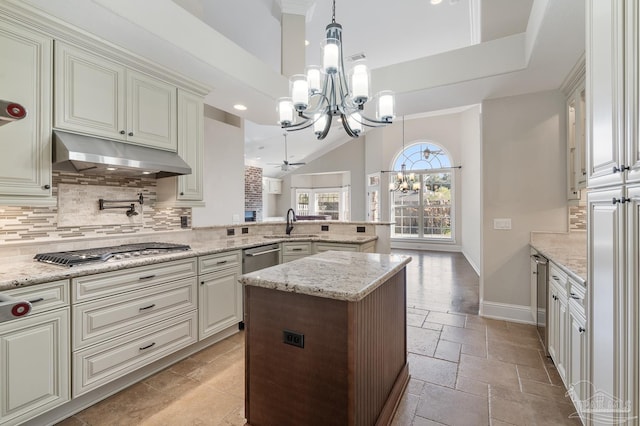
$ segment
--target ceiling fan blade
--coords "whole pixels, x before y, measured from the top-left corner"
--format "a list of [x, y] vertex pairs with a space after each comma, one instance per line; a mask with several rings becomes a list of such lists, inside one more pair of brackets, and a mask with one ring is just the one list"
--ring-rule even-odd
[[288, 165], [293, 166], [301, 165], [305, 165], [307, 163], [303, 162], [297, 162], [293, 163], [288, 163]]

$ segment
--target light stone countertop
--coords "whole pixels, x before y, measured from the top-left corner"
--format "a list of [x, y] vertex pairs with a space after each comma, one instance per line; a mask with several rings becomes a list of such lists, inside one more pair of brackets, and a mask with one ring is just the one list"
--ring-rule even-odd
[[573, 231], [575, 232], [563, 233], [532, 232], [530, 238], [530, 245], [540, 253], [552, 261], [567, 273], [582, 281], [583, 284], [587, 282], [588, 269], [587, 260], [587, 233], [583, 231]]
[[[377, 236], [367, 235], [353, 235], [331, 234], [301, 238], [266, 238], [261, 235], [243, 237], [239, 236], [219, 239], [210, 238], [206, 231], [186, 232], [172, 234], [171, 238], [155, 236], [138, 237], [128, 241], [120, 240], [113, 244], [103, 240], [99, 245], [94, 243], [92, 247], [108, 246], [120, 244], [157, 241], [189, 244], [192, 250], [118, 260], [111, 259], [105, 262], [91, 263], [86, 265], [69, 267], [49, 264], [35, 261], [32, 256], [36, 253], [23, 253], [27, 250], [16, 250], [19, 254], [14, 256], [0, 255], [0, 291], [26, 286], [82, 276], [175, 260], [224, 252], [233, 250], [242, 249], [286, 241], [304, 242], [311, 241], [315, 242], [350, 243], [362, 244], [377, 240]], [[37, 252], [41, 253], [65, 250], [74, 250], [82, 248], [83, 242], [78, 242], [79, 247], [67, 248], [62, 248], [54, 242], [37, 244]]]
[[345, 301], [358, 301], [363, 299], [396, 273], [404, 268], [411, 260], [410, 256], [368, 253], [328, 251], [322, 253], [289, 262], [247, 274], [241, 277], [240, 282], [245, 285], [265, 288]]

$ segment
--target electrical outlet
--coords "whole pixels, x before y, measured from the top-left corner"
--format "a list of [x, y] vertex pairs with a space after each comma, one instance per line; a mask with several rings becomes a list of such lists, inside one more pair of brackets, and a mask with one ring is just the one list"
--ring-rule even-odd
[[244, 234], [248, 234], [249, 232], [249, 231], [248, 227], [243, 227], [241, 231], [243, 235]]
[[227, 236], [234, 236], [235, 234], [235, 229], [231, 228], [228, 228], [227, 231]]
[[181, 228], [188, 228], [188, 216], [180, 216], [180, 220]]
[[357, 226], [356, 232], [357, 231], [358, 233], [362, 233], [366, 232], [366, 228], [363, 226]]
[[321, 225], [321, 231], [329, 231], [329, 225]]
[[283, 343], [299, 347], [304, 349], [304, 334], [286, 330], [283, 330]]

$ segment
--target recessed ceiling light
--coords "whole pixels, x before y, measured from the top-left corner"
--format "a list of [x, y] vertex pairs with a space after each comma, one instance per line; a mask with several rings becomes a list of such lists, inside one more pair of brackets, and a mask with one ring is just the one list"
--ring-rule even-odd
[[432, 5], [436, 5], [441, 3], [443, 1], [441, 0], [432, 0], [430, 1]]
[[153, 172], [149, 171], [143, 171], [142, 174], [147, 175], [151, 174]]
[[305, 40], [304, 44], [305, 42], [305, 46], [309, 46], [310, 42], [307, 40]]
[[261, 160], [261, 157], [256, 157], [256, 160]]
[[240, 104], [236, 104], [232, 107], [235, 109], [240, 111], [244, 111], [248, 109], [247, 108], [245, 105]]
[[107, 167], [106, 170], [110, 171], [114, 171], [118, 169], [114, 167]]

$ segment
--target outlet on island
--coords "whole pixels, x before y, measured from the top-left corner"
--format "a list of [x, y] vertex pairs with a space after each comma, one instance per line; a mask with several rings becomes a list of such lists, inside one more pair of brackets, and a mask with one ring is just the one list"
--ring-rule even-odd
[[188, 228], [188, 216], [180, 216], [180, 222], [181, 228]]
[[304, 334], [286, 330], [283, 330], [283, 343], [303, 348], [304, 348]]

